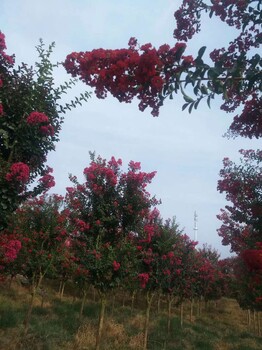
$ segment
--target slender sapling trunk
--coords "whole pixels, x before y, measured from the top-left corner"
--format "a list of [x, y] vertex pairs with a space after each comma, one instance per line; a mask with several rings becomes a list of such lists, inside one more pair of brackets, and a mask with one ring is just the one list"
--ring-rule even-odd
[[106, 298], [104, 293], [100, 293], [100, 309], [99, 320], [97, 334], [96, 341], [96, 345], [95, 350], [99, 350], [100, 348], [100, 346], [102, 334], [104, 319], [106, 303]]
[[149, 327], [150, 310], [151, 308], [152, 302], [154, 295], [154, 293], [147, 292], [146, 297], [146, 304], [147, 302], [146, 311], [145, 320], [144, 333], [144, 337], [143, 350], [146, 350], [147, 348], [148, 333]]

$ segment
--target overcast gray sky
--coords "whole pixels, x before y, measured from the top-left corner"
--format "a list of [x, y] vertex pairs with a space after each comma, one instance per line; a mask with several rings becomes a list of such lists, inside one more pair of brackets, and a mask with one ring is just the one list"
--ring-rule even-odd
[[[131, 104], [121, 104], [111, 97], [100, 101], [94, 96], [84, 106], [67, 113], [56, 151], [49, 155], [48, 164], [53, 167], [57, 185], [53, 191], [61, 194], [65, 194], [65, 187], [69, 185], [68, 174], [78, 175], [79, 181], [83, 180], [82, 171], [89, 163], [89, 151], [94, 151], [108, 160], [112, 155], [123, 160], [125, 167], [132, 160], [141, 162], [143, 171], [158, 171], [149, 191], [163, 202], [159, 208], [163, 218], [175, 216], [188, 235], [193, 239], [194, 211], [198, 213], [198, 239], [200, 246], [204, 243], [210, 244], [220, 252], [222, 257], [228, 256], [230, 249], [222, 246], [216, 231], [221, 224], [215, 217], [226, 203], [223, 196], [218, 193], [216, 189], [223, 158], [227, 156], [233, 159], [238, 159], [238, 150], [242, 148], [258, 148], [259, 141], [242, 139], [230, 140], [222, 137], [234, 116], [219, 110], [219, 101], [215, 101], [210, 109], [203, 103], [191, 115], [181, 111], [183, 100], [179, 97], [167, 101], [158, 118], [153, 118], [148, 110], [142, 113], [138, 109], [136, 100]], [[35, 47], [41, 37], [47, 45], [55, 40], [56, 44], [53, 57], [54, 61], [63, 61], [67, 55], [73, 51], [85, 51], [97, 48], [119, 48], [126, 47], [130, 37], [135, 36], [141, 44], [149, 42], [156, 46], [166, 43], [174, 46], [173, 31], [175, 24], [173, 14], [180, 4], [180, 1], [162, 0], [49, 0], [42, 1], [27, 0], [1, 0], [0, 9], [0, 30], [6, 35], [7, 53], [16, 53], [16, 62], [33, 63], [36, 59]], [[203, 26], [203, 30], [188, 46], [188, 54], [196, 54], [199, 48], [204, 45], [208, 47], [207, 52], [214, 48], [226, 45], [234, 33], [218, 21], [206, 19]], [[60, 82], [69, 78], [62, 69], [56, 72], [56, 79]], [[71, 95], [74, 95], [89, 88], [79, 84]]]

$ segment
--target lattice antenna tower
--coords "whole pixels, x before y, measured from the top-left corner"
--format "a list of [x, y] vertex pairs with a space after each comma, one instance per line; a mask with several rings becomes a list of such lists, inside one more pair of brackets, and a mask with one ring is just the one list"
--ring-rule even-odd
[[194, 215], [194, 241], [197, 241], [198, 229], [198, 216], [195, 210]]

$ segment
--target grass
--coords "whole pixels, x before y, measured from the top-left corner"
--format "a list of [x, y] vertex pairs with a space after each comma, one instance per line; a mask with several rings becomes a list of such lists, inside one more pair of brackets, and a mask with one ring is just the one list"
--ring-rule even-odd
[[[14, 283], [10, 290], [7, 286], [2, 286], [0, 294], [0, 350], [94, 350], [97, 320], [99, 311], [99, 303], [95, 302], [91, 291], [85, 306], [82, 318], [78, 318], [81, 304], [81, 300], [77, 299], [73, 302], [72, 295], [66, 293], [64, 298], [60, 300], [52, 283], [47, 283], [48, 298], [41, 306], [41, 297], [37, 298], [32, 314], [29, 331], [26, 337], [23, 337], [23, 321], [27, 308], [27, 304], [30, 297], [28, 290]], [[189, 318], [189, 305], [185, 305], [185, 311], [184, 325], [181, 329], [178, 309], [173, 309], [170, 335], [167, 337], [167, 322], [166, 305], [163, 301], [161, 313], [157, 314], [156, 304], [152, 309], [148, 346], [148, 350], [255, 350], [262, 349], [262, 338], [257, 335], [257, 331], [247, 326], [245, 312], [241, 310], [235, 300], [227, 299], [221, 299], [216, 308], [214, 304], [209, 305], [207, 309], [203, 309], [201, 315], [197, 316], [196, 308], [192, 324]], [[142, 348], [144, 319], [143, 310], [145, 304], [142, 296], [137, 300], [133, 314], [131, 315], [130, 300], [127, 300], [123, 308], [122, 296], [116, 297], [114, 309], [108, 301], [101, 350], [138, 350]]]

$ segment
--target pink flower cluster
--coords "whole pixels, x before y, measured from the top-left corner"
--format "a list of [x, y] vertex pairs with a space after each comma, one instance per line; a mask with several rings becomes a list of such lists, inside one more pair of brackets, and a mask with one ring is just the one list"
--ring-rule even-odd
[[6, 180], [10, 182], [12, 181], [16, 181], [21, 183], [24, 184], [29, 180], [30, 172], [29, 166], [22, 162], [18, 162], [11, 165], [10, 170], [10, 172], [6, 174]]

